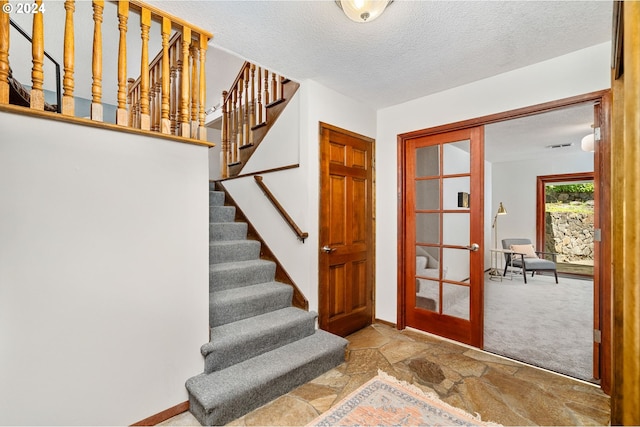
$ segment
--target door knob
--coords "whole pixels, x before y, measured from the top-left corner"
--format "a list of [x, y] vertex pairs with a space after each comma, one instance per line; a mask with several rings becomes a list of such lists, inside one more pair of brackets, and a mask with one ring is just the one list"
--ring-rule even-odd
[[335, 251], [335, 249], [328, 246], [329, 245], [324, 245], [326, 246], [323, 246], [321, 250], [325, 252], [326, 253], [330, 253], [334, 251]]
[[480, 246], [476, 243], [474, 243], [469, 246], [466, 246], [466, 250], [467, 249], [474, 252], [479, 250]]

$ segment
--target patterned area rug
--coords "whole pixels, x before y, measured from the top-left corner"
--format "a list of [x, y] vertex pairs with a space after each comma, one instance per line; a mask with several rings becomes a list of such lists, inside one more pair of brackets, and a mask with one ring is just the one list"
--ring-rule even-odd
[[308, 425], [313, 426], [487, 426], [498, 426], [498, 424], [487, 422], [482, 422], [478, 416], [474, 416], [460, 409], [453, 407], [442, 401], [433, 394], [428, 394], [420, 389], [379, 371], [377, 376], [370, 380]]

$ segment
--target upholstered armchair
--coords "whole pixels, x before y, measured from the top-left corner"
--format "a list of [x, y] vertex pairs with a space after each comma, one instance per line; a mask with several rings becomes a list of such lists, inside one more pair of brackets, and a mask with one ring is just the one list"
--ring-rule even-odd
[[[558, 279], [556, 265], [556, 254], [548, 252], [536, 251], [530, 239], [521, 238], [502, 239], [502, 248], [513, 252], [505, 252], [506, 265], [503, 275], [506, 275], [507, 269], [510, 266], [521, 268], [525, 283], [527, 283], [527, 272], [531, 271], [533, 277], [536, 271], [553, 271], [557, 285]], [[551, 260], [542, 257], [545, 255], [550, 256]]]

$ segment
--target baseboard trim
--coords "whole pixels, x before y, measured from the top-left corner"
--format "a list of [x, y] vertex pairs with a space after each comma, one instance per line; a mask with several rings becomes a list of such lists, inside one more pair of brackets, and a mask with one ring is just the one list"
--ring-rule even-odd
[[389, 326], [395, 329], [397, 329], [397, 327], [396, 323], [394, 323], [376, 318], [374, 322]]
[[179, 404], [135, 423], [131, 426], [154, 426], [173, 417], [189, 410], [189, 400]]

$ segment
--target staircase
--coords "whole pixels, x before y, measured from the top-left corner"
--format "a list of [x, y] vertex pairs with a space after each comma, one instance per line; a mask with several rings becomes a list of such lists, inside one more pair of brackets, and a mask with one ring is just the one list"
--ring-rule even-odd
[[235, 222], [235, 206], [224, 206], [225, 198], [224, 192], [210, 191], [210, 342], [203, 345], [201, 351], [205, 359], [204, 372], [188, 380], [186, 384], [189, 394], [190, 410], [202, 425], [223, 425], [267, 403], [343, 362], [347, 343], [344, 339], [315, 328], [317, 314], [299, 309], [291, 306], [293, 291], [291, 286], [274, 281], [275, 266], [273, 262], [260, 259], [260, 242], [247, 239], [247, 223]]

